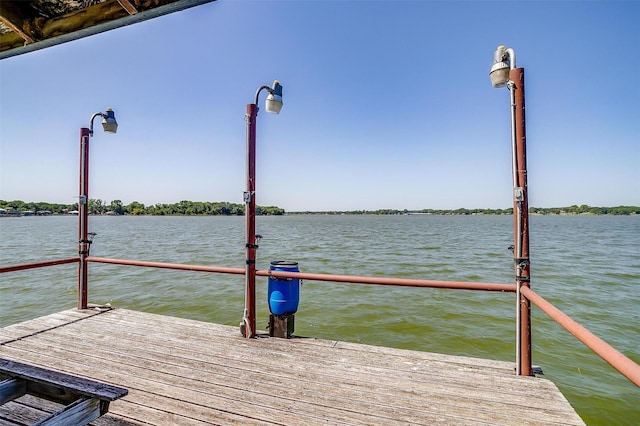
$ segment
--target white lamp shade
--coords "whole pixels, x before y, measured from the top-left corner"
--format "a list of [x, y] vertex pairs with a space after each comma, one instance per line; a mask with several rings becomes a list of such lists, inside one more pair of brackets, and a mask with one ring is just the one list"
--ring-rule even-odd
[[508, 64], [505, 62], [497, 62], [492, 66], [489, 74], [493, 87], [496, 88], [504, 87], [509, 80], [509, 73], [510, 69]]
[[117, 133], [118, 124], [115, 118], [115, 114], [111, 108], [108, 108], [103, 115], [102, 125], [105, 132], [112, 133]]
[[283, 105], [282, 96], [271, 94], [269, 94], [265, 101], [265, 105], [266, 111], [272, 113], [279, 114], [281, 110]]

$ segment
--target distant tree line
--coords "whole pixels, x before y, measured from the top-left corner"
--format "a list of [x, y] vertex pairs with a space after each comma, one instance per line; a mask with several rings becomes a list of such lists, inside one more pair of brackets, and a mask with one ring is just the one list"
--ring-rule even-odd
[[[115, 215], [215, 215], [223, 215], [227, 216], [244, 214], [245, 204], [218, 202], [181, 201], [171, 204], [158, 204], [146, 206], [136, 201], [126, 205], [120, 200], [114, 200], [108, 203], [100, 199], [89, 199], [88, 206], [89, 214], [98, 215], [108, 214]], [[26, 202], [19, 200], [10, 201], [0, 200], [0, 209], [16, 212], [28, 212], [35, 214], [49, 213], [54, 214], [68, 214], [78, 210], [78, 204], [59, 204], [43, 202]], [[256, 206], [257, 215], [284, 215], [286, 210], [273, 206]]]
[[538, 214], [547, 215], [552, 214], [589, 215], [629, 215], [640, 214], [640, 207], [636, 206], [599, 207], [593, 207], [586, 205], [572, 205], [572, 206], [561, 208], [530, 208], [530, 212], [533, 214]]
[[[100, 199], [90, 199], [88, 203], [89, 214], [100, 215], [107, 214], [122, 215], [223, 215], [227, 216], [244, 214], [245, 204], [219, 202], [182, 201], [171, 204], [158, 204], [146, 206], [136, 201], [125, 206], [121, 200], [114, 200], [108, 203]], [[286, 214], [373, 215], [394, 215], [417, 214], [448, 215], [513, 215], [513, 208], [503, 209], [469, 209], [461, 208], [453, 210], [432, 209], [410, 210], [383, 209], [373, 210], [327, 211], [310, 211], [290, 212]], [[540, 215], [631, 215], [640, 214], [640, 206], [596, 207], [585, 205], [573, 205], [568, 207], [548, 208], [529, 207], [529, 213]], [[43, 202], [26, 202], [18, 200], [10, 201], [0, 200], [0, 208], [10, 212], [30, 212], [35, 215], [44, 212], [55, 214], [68, 214], [78, 209], [77, 204], [59, 204]], [[257, 215], [284, 215], [286, 210], [273, 206], [256, 206]]]
[[[311, 211], [289, 212], [286, 214], [313, 214], [336, 215], [395, 215], [418, 214], [445, 215], [513, 215], [513, 208], [501, 209], [469, 209], [461, 208], [453, 210], [433, 209], [409, 210], [384, 209], [372, 210], [328, 211]], [[640, 206], [594, 207], [586, 205], [577, 206], [577, 205], [567, 207], [547, 208], [529, 207], [529, 213], [533, 215], [629, 215], [640, 214]]]

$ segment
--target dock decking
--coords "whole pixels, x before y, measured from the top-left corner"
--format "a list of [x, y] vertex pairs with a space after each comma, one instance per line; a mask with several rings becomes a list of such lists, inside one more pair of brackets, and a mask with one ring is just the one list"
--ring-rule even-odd
[[[275, 338], [242, 339], [239, 328], [121, 309], [100, 309], [81, 311], [73, 309], [13, 325], [0, 329], [0, 357], [96, 380], [128, 389], [129, 395], [111, 403], [109, 413], [90, 424], [97, 425], [202, 425], [221, 424], [336, 425], [340, 424], [403, 425], [585, 425], [554, 384], [546, 379], [514, 376], [513, 363], [308, 338], [279, 339]], [[33, 406], [55, 411], [53, 404], [26, 396], [0, 407], [0, 425], [24, 424], [42, 417]]]

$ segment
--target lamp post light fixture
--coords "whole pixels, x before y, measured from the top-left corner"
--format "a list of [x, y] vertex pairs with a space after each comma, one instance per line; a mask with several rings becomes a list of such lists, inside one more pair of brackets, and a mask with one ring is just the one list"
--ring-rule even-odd
[[514, 219], [514, 242], [513, 249], [516, 289], [516, 374], [529, 376], [533, 375], [533, 369], [531, 361], [531, 316], [529, 300], [521, 295], [520, 289], [524, 286], [529, 287], [530, 281], [528, 202], [526, 147], [525, 103], [524, 78], [524, 68], [516, 68], [515, 50], [500, 45], [494, 53], [493, 63], [489, 75], [494, 88], [507, 87], [510, 92], [511, 108], [511, 140]]
[[494, 88], [500, 88], [506, 86], [509, 80], [509, 74], [510, 70], [515, 68], [515, 50], [500, 45], [494, 53], [493, 64], [490, 71], [490, 78]]
[[87, 258], [89, 254], [91, 244], [95, 233], [88, 233], [88, 209], [89, 193], [88, 189], [89, 173], [89, 143], [90, 139], [93, 135], [93, 121], [98, 116], [102, 117], [102, 122], [103, 130], [108, 133], [116, 133], [118, 125], [114, 112], [111, 108], [107, 108], [104, 112], [99, 112], [92, 115], [90, 119], [90, 124], [89, 128], [80, 128], [80, 158], [79, 181], [79, 197], [78, 208], [79, 224], [78, 229], [79, 257], [80, 257], [78, 273], [78, 309], [86, 309], [88, 305], [87, 274]]
[[267, 112], [279, 114], [283, 105], [282, 96], [282, 85], [276, 79], [271, 87], [265, 85], [258, 88], [255, 95], [255, 103], [247, 104], [245, 117], [246, 123], [246, 189], [244, 193], [245, 211], [246, 264], [245, 277], [245, 304], [243, 316], [240, 326], [240, 331], [245, 338], [252, 338], [256, 336], [256, 310], [255, 285], [256, 269], [255, 265], [256, 259], [256, 250], [258, 246], [258, 239], [255, 228], [256, 206], [255, 192], [256, 188], [256, 122], [258, 110], [257, 106], [260, 93], [264, 90], [269, 93], [265, 102], [265, 108]]
[[117, 133], [118, 124], [115, 118], [114, 112], [111, 108], [107, 108], [104, 112], [100, 112], [93, 114], [90, 120], [90, 127], [89, 132], [90, 136], [93, 136], [93, 120], [100, 115], [103, 119], [102, 124], [104, 132], [109, 133]]

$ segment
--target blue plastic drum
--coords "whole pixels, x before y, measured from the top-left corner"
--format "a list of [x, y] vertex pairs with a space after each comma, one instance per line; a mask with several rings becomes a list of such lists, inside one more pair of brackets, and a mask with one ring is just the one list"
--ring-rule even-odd
[[[275, 315], [284, 316], [293, 314], [298, 310], [299, 300], [300, 280], [289, 278], [278, 278], [270, 276], [268, 280], [268, 301], [270, 312]], [[295, 272], [299, 272], [298, 263], [290, 261], [271, 261], [270, 271]]]

